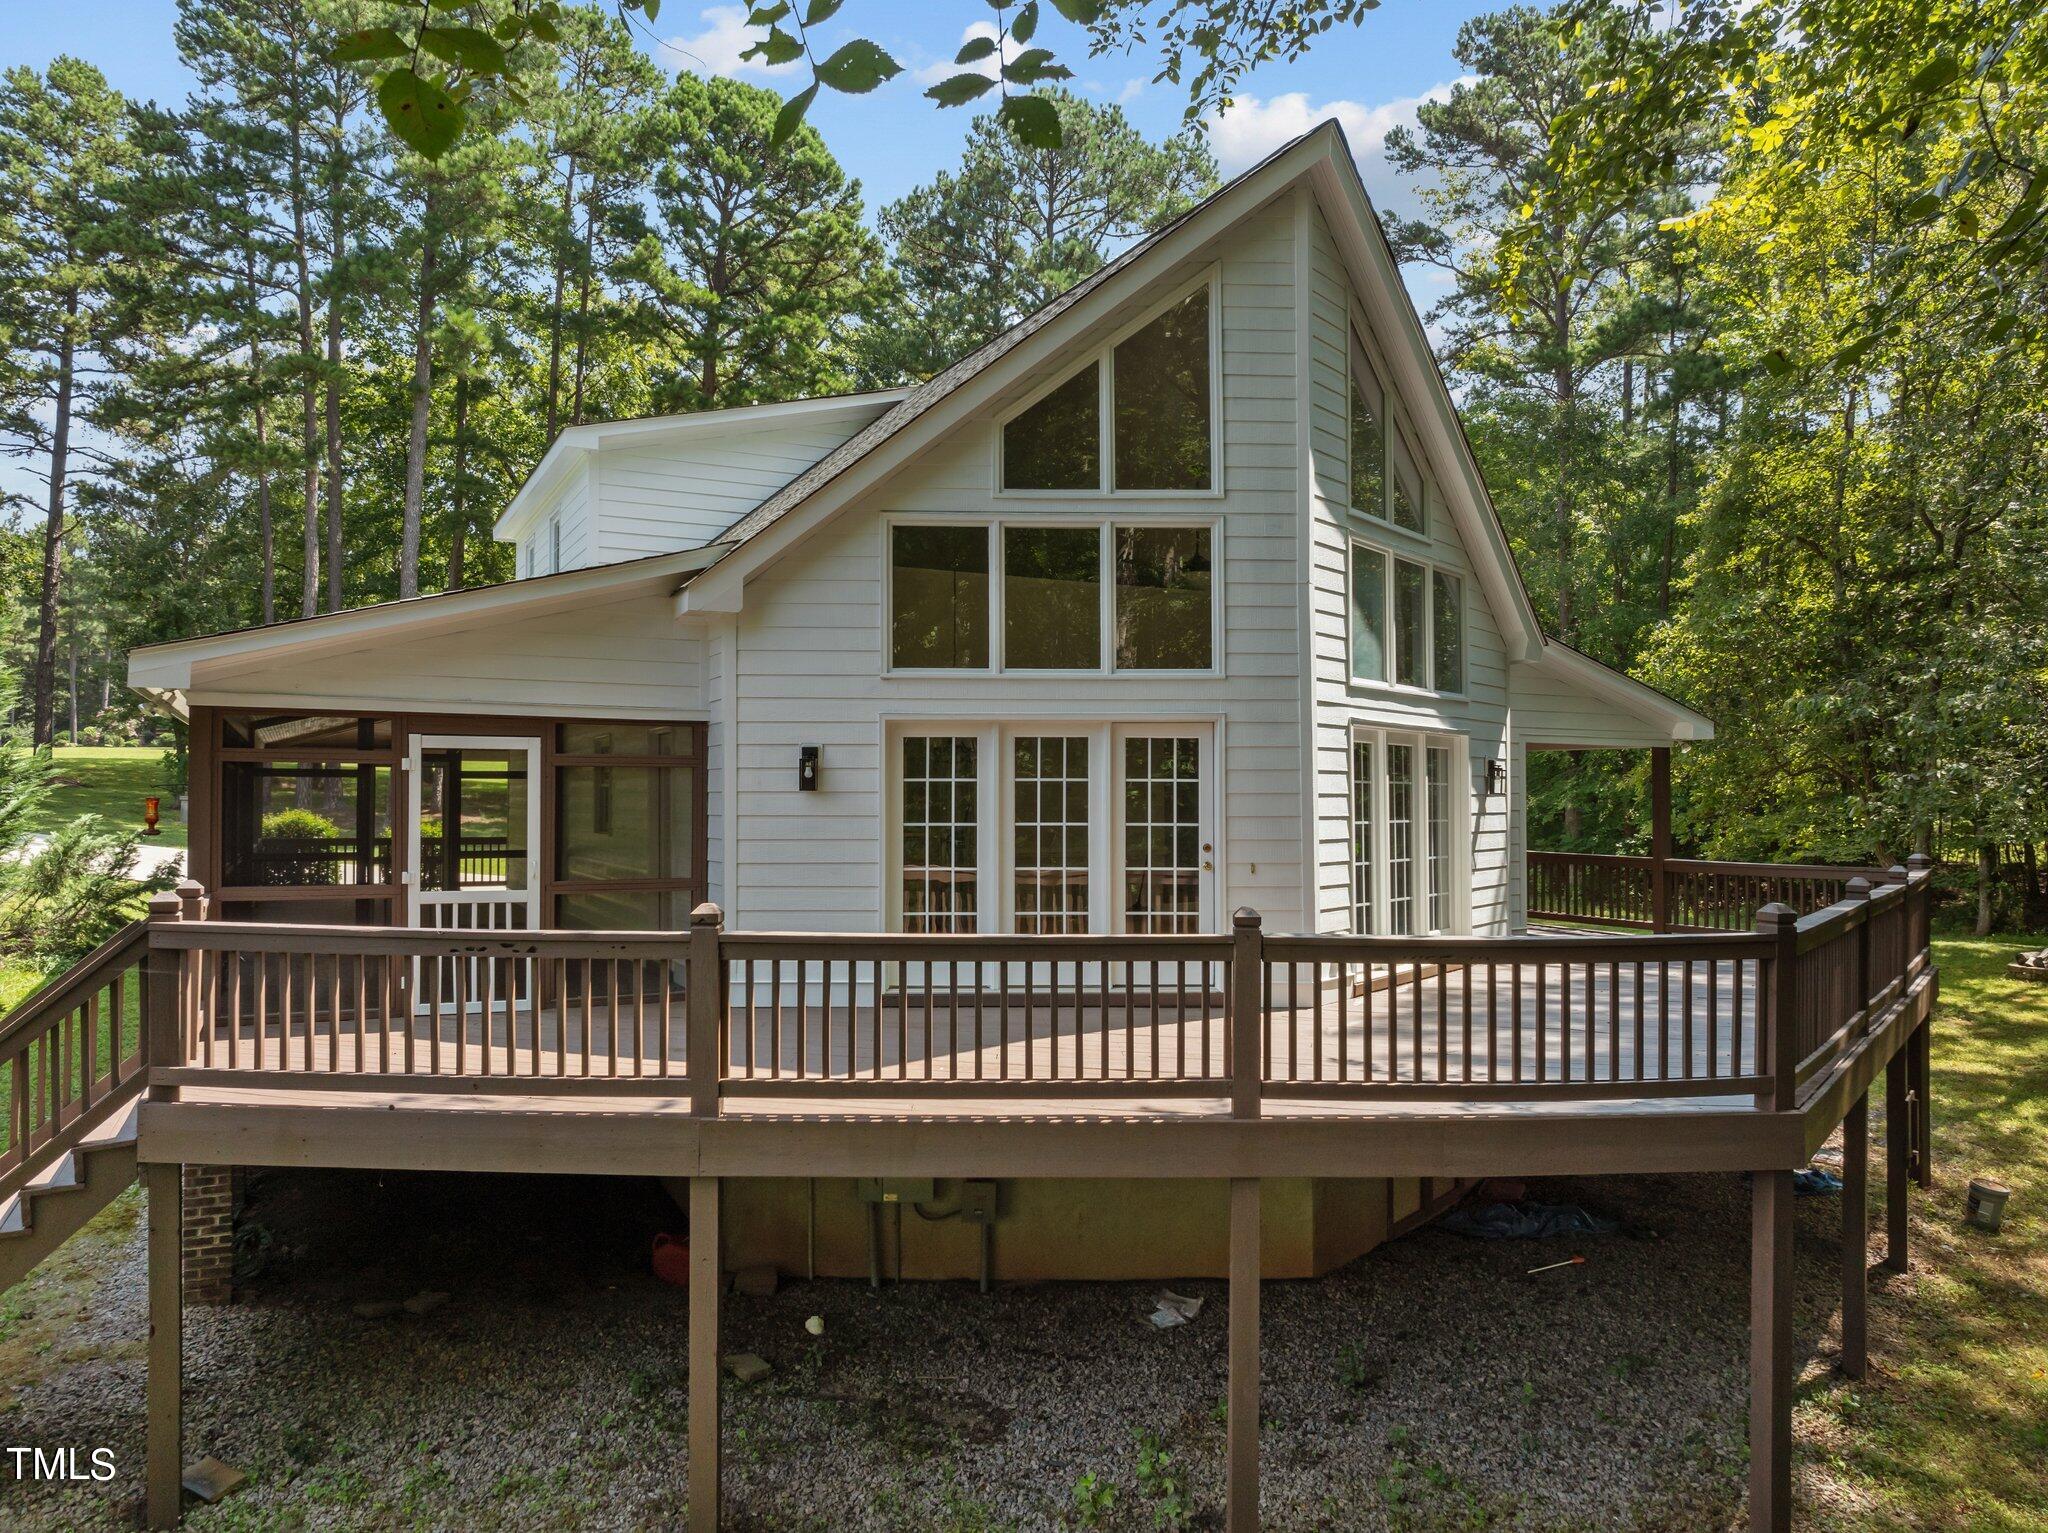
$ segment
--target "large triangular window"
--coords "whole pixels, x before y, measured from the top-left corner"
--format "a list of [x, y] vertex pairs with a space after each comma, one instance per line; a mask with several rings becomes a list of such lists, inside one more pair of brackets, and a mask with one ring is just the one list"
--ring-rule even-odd
[[1112, 345], [1003, 425], [1002, 486], [1015, 491], [1209, 492], [1215, 486], [1211, 292], [1206, 283]]

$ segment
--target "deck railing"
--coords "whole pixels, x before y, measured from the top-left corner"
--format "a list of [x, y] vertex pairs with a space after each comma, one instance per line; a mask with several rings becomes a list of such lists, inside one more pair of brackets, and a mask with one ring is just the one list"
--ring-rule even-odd
[[1439, 938], [1266, 935], [1256, 914], [1240, 911], [1229, 935], [1017, 936], [725, 932], [715, 906], [700, 907], [688, 932], [470, 932], [179, 920], [168, 906], [150, 929], [152, 948], [179, 964], [180, 1024], [160, 1064], [164, 1086], [262, 1083], [438, 1091], [665, 1094], [714, 1113], [723, 1099], [820, 1111], [853, 1099], [1208, 1098], [1251, 1117], [1268, 1101], [1510, 1101], [1714, 1096], [1791, 1108], [1903, 997], [1927, 963], [1929, 871], [1845, 880], [1841, 898], [1803, 915], [1785, 903], [1766, 903], [1747, 932]]
[[7, 1199], [75, 1146], [88, 1133], [133, 1098], [143, 1082], [151, 1013], [150, 924], [137, 920], [21, 1003], [0, 1022], [0, 1203]]
[[1803, 916], [1846, 898], [1850, 880], [1860, 877], [1874, 885], [1905, 878], [1905, 868], [1724, 862], [1533, 850], [1527, 854], [1529, 915], [1532, 919], [1592, 923], [1658, 931], [1751, 931], [1763, 906], [1783, 902]]

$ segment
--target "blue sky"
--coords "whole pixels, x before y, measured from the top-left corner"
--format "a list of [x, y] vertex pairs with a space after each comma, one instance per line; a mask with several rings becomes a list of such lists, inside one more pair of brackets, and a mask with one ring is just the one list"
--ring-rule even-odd
[[[1452, 49], [1459, 24], [1487, 7], [1465, 0], [1389, 0], [1360, 27], [1332, 33], [1300, 64], [1267, 66], [1246, 81], [1236, 110], [1208, 127], [1225, 172], [1233, 172], [1328, 114], [1343, 119], [1377, 201], [1403, 200], [1375, 150], [1387, 127], [1412, 115], [1414, 100], [1458, 78]], [[823, 96], [813, 118], [840, 159], [863, 181], [871, 207], [901, 194], [956, 159], [971, 109], [940, 110], [921, 96], [924, 83], [954, 71], [950, 58], [970, 29], [987, 29], [990, 12], [983, 0], [849, 0], [819, 40], [821, 53], [849, 35], [873, 36], [905, 65], [907, 73], [869, 97]], [[116, 87], [133, 96], [174, 103], [190, 84], [172, 42], [176, 0], [0, 0], [0, 63], [44, 65], [59, 52], [83, 56], [100, 66]], [[1149, 84], [1156, 67], [1149, 56], [1087, 58], [1082, 36], [1048, 7], [1039, 35], [1077, 72], [1076, 89], [1119, 103], [1147, 133], [1162, 135], [1178, 128], [1186, 97], [1177, 86]], [[726, 73], [779, 89], [790, 77], [740, 62], [745, 5], [666, 0], [647, 50], [667, 67]]]

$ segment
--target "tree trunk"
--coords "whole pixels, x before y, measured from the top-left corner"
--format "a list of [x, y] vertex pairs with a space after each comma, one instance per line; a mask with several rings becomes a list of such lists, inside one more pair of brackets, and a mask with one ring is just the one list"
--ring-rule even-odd
[[399, 596], [406, 599], [419, 593], [419, 566], [432, 379], [432, 327], [434, 322], [437, 251], [433, 229], [432, 197], [429, 193], [423, 213], [424, 248], [421, 257], [417, 301], [410, 430], [405, 471], [403, 525], [399, 575]]
[[1994, 922], [1995, 890], [1999, 859], [1998, 848], [1994, 842], [1981, 842], [1978, 851], [1977, 906], [1974, 934], [1980, 937], [1987, 936], [1992, 932]]
[[69, 725], [70, 741], [75, 747], [79, 742], [79, 670], [75, 604], [66, 609], [66, 636], [69, 706]]
[[[567, 272], [562, 249], [559, 245], [555, 251], [550, 309], [550, 343], [546, 403], [546, 425], [544, 446], [552, 443], [559, 429], [559, 404], [562, 373]], [[561, 204], [564, 238], [573, 226], [574, 192], [576, 177], [575, 159], [571, 158], [564, 182]], [[460, 585], [459, 578], [451, 584]]]
[[[587, 370], [587, 350], [588, 322], [593, 281], [595, 205], [586, 208], [583, 263], [580, 272], [574, 359], [571, 425], [581, 425], [584, 419]], [[591, 193], [594, 201], [597, 185], [594, 178]]]
[[58, 377], [52, 429], [48, 505], [44, 542], [38, 636], [33, 685], [33, 743], [38, 746], [51, 744], [54, 732], [54, 696], [59, 592], [61, 583], [64, 505], [75, 371], [74, 326], [79, 306], [79, 294], [74, 287], [65, 294], [65, 327], [58, 346]]
[[318, 611], [321, 519], [320, 512], [320, 483], [321, 433], [319, 380], [312, 365], [319, 354], [314, 333], [312, 283], [305, 202], [304, 149], [300, 124], [295, 109], [291, 133], [291, 195], [299, 343], [304, 369], [302, 388], [302, 431], [304, 458], [301, 616], [313, 616]]
[[330, 290], [326, 318], [325, 448], [329, 610], [338, 612], [343, 604], [344, 555], [341, 414], [343, 325], [340, 309], [340, 279], [345, 247], [345, 221], [342, 204], [342, 188], [346, 172], [345, 155], [347, 111], [344, 98], [338, 98], [334, 107], [333, 146], [328, 165], [329, 275]]
[[470, 377], [466, 373], [458, 376], [455, 389], [450, 497], [452, 509], [452, 523], [447, 586], [452, 590], [463, 588], [465, 576], [466, 538], [465, 474], [466, 470], [466, 434]]

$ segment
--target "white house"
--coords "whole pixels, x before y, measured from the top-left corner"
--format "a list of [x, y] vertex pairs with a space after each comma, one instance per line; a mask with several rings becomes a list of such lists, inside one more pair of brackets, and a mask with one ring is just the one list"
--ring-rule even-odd
[[[1538, 746], [1658, 747], [1711, 735], [1707, 719], [1544, 636], [1341, 132], [1326, 122], [942, 375], [911, 389], [570, 428], [556, 440], [496, 527], [518, 550], [514, 582], [151, 647], [131, 657], [132, 683], [194, 721], [194, 870], [228, 913], [492, 926], [682, 926], [689, 903], [717, 900], [731, 929], [1091, 932], [1219, 931], [1229, 908], [1255, 906], [1270, 930], [1504, 934], [1525, 920], [1524, 760]], [[450, 792], [492, 807], [486, 836], [440, 837]], [[317, 806], [323, 827], [274, 820], [286, 803]]]

